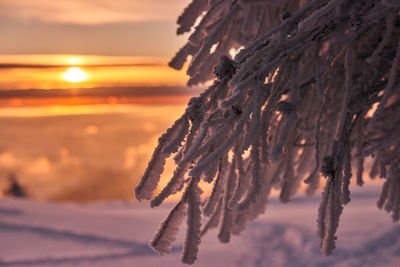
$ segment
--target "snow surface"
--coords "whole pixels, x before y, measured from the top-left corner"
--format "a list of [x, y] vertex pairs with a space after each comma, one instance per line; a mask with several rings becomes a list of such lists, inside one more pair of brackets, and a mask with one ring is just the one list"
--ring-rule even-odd
[[[0, 202], [0, 266], [183, 266], [180, 262], [180, 252], [184, 231], [182, 230], [171, 254], [161, 257], [148, 247], [148, 243], [161, 221], [172, 206], [168, 205], [155, 209], [148, 208], [148, 204], [129, 202], [118, 202], [87, 204], [67, 204], [36, 202], [18, 199], [2, 198]], [[337, 249], [331, 257], [325, 257], [318, 251], [318, 241], [316, 237], [316, 213], [320, 196], [310, 198], [298, 197], [288, 204], [281, 204], [276, 199], [272, 199], [265, 214], [251, 224], [242, 235], [234, 237], [229, 244], [222, 244], [218, 242], [215, 231], [210, 232], [202, 241], [197, 261], [194, 266], [312, 266], [400, 266], [400, 225], [392, 223], [389, 215], [377, 209], [375, 204], [379, 194], [378, 188], [361, 188], [352, 194], [352, 200], [344, 211], [338, 233]]]

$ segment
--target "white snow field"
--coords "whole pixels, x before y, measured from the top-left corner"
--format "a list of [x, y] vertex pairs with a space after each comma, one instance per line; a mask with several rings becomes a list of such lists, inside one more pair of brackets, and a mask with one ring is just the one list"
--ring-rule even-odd
[[[144, 266], [184, 266], [180, 262], [180, 252], [184, 231], [182, 230], [171, 254], [159, 257], [147, 244], [171, 206], [167, 205], [157, 209], [150, 209], [147, 204], [131, 202], [118, 202], [87, 204], [68, 204], [37, 202], [19, 199], [4, 198], [0, 200], [0, 266]], [[311, 198], [305, 197], [298, 197], [288, 204], [281, 204], [275, 199], [271, 200], [265, 214], [252, 223], [240, 236], [235, 236], [229, 244], [221, 244], [217, 239], [215, 230], [210, 232], [202, 241], [198, 258], [194, 266], [273, 266], [400, 266], [400, 225], [392, 223], [389, 215], [377, 209], [375, 205], [380, 189], [373, 187], [354, 190], [351, 203], [344, 209], [339, 228], [337, 247], [332, 257], [323, 257], [318, 248], [318, 241], [316, 235], [316, 216], [320, 195]]]

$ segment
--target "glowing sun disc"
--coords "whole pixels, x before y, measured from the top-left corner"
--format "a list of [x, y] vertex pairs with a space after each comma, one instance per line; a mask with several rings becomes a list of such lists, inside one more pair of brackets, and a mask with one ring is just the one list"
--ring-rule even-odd
[[69, 82], [73, 82], [75, 83], [85, 81], [87, 78], [88, 77], [86, 73], [79, 68], [77, 67], [71, 67], [73, 68], [69, 68], [67, 72], [64, 73], [63, 78], [65, 80]]

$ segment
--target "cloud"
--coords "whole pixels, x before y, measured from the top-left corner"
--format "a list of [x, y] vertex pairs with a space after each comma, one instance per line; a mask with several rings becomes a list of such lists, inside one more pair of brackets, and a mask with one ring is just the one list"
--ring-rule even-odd
[[86, 24], [98, 24], [145, 21], [154, 21], [175, 20], [184, 7], [188, 2], [184, 0], [145, 0], [115, 0], [111, 1], [107, 0], [37, 0], [2, 0], [0, 3], [0, 17], [7, 17], [24, 21], [41, 21], [49, 23]]
[[[71, 67], [71, 64], [67, 65], [67, 64], [62, 65], [40, 64], [8, 63], [0, 63], [0, 69], [43, 69], [58, 68], [62, 68]], [[108, 67], [161, 67], [166, 65], [167, 64], [157, 63], [153, 63], [149, 62], [151, 63], [142, 63], [122, 64], [124, 63], [118, 64], [105, 64], [89, 65], [91, 64], [85, 65], [78, 65], [81, 67], [101, 68]]]
[[19, 164], [17, 157], [12, 153], [8, 152], [2, 152], [4, 153], [0, 153], [0, 167], [4, 169], [5, 168], [13, 168]]
[[46, 157], [43, 156], [36, 159], [32, 162], [26, 166], [26, 172], [29, 174], [34, 175], [38, 175], [49, 174], [52, 170], [52, 165], [47, 157]]

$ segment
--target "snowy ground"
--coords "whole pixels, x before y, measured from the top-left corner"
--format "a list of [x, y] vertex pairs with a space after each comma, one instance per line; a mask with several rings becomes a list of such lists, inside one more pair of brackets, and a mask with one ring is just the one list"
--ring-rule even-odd
[[[4, 198], [0, 202], [0, 266], [159, 266], [181, 266], [179, 261], [180, 245], [182, 241], [183, 231], [172, 253], [163, 257], [157, 255], [147, 245], [149, 240], [168, 211], [168, 205], [158, 209], [151, 209], [141, 203], [120, 202], [89, 204], [68, 204], [46, 203]], [[378, 210], [375, 203], [379, 193], [377, 189], [365, 189], [352, 194], [352, 202], [345, 208], [338, 234], [337, 248], [333, 256], [328, 258], [321, 255], [315, 233], [316, 226], [316, 213], [319, 197], [309, 198], [300, 197], [288, 204], [284, 205], [272, 200], [268, 208], [267, 213], [251, 224], [242, 236], [236, 237], [227, 245], [217, 242], [216, 233], [211, 231], [203, 240], [195, 266], [312, 266], [400, 266], [400, 225], [392, 223], [388, 214]]]

